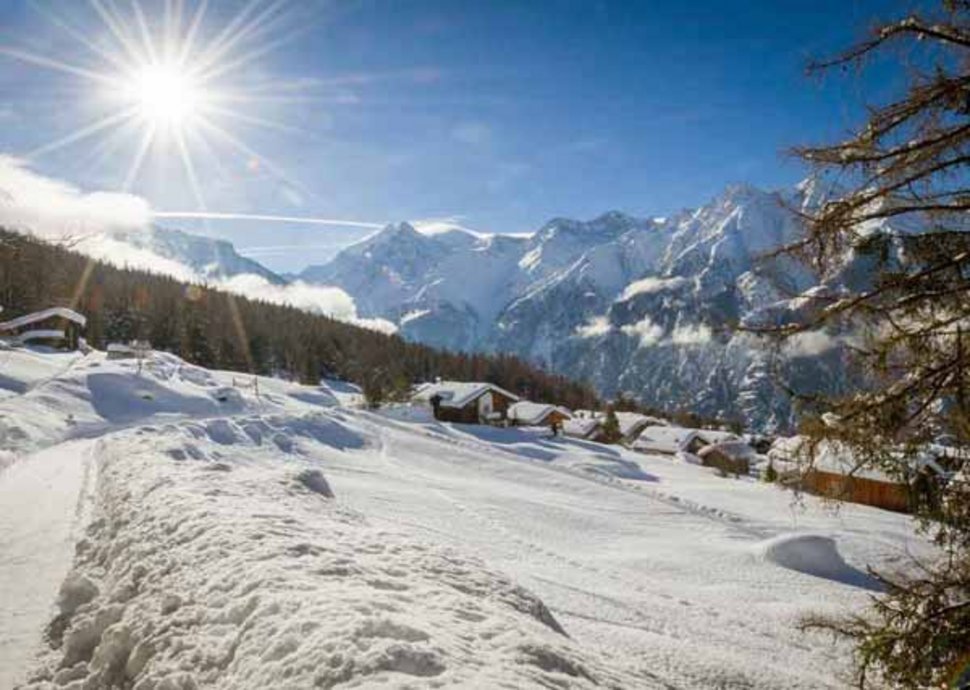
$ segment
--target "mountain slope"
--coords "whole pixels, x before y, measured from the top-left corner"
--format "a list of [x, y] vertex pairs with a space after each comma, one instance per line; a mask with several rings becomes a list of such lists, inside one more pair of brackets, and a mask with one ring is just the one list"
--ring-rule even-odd
[[115, 263], [127, 264], [132, 267], [170, 274], [181, 279], [201, 278], [207, 280], [217, 280], [240, 275], [257, 275], [276, 285], [285, 284], [285, 280], [261, 264], [238, 254], [231, 242], [188, 233], [178, 230], [151, 226], [143, 229], [115, 229], [84, 237], [76, 246], [79, 251]]
[[[820, 202], [820, 187], [808, 181], [790, 190], [768, 193], [746, 185], [733, 186], [701, 208], [661, 219], [639, 219], [615, 211], [586, 222], [560, 218], [550, 221], [530, 237], [483, 236], [466, 233], [423, 234], [406, 223], [391, 226], [338, 254], [329, 264], [305, 270], [303, 280], [335, 285], [349, 292], [366, 315], [394, 320], [405, 337], [429, 344], [462, 349], [508, 352], [545, 364], [555, 371], [590, 381], [606, 396], [628, 391], [650, 405], [688, 408], [702, 414], [733, 418], [767, 429], [786, 428], [794, 419], [789, 399], [777, 384], [797, 379], [814, 390], [838, 391], [845, 370], [834, 341], [818, 338], [813, 352], [770, 353], [753, 337], [732, 330], [737, 323], [790, 317], [792, 298], [821, 284], [807, 270], [788, 259], [761, 260], [768, 251], [795, 238], [801, 228], [792, 208], [808, 208]], [[828, 279], [826, 290], [870, 273], [860, 256], [847, 256], [844, 273]]]

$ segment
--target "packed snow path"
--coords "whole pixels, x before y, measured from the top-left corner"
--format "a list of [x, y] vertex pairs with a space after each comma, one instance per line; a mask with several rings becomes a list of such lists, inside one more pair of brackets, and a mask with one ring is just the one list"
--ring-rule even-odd
[[50, 617], [52, 604], [74, 558], [74, 547], [90, 509], [96, 464], [92, 459], [93, 441], [84, 440], [63, 443], [31, 455], [0, 474], [0, 614], [0, 688], [11, 688], [40, 646], [42, 632]]

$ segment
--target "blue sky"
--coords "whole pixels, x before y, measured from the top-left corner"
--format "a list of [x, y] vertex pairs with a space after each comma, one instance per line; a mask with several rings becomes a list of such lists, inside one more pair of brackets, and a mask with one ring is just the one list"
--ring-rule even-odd
[[[834, 0], [648, 2], [362, 0], [358, 2], [291, 2], [262, 35], [240, 43], [239, 54], [265, 46], [271, 49], [225, 77], [225, 85], [261, 99], [231, 106], [244, 117], [219, 121], [251, 154], [187, 131], [201, 197], [193, 191], [173, 146], [154, 148], [130, 188], [161, 211], [196, 211], [201, 203], [212, 211], [334, 218], [380, 223], [405, 219], [452, 217], [472, 228], [500, 232], [531, 231], [553, 216], [590, 217], [611, 209], [656, 216], [703, 203], [729, 183], [746, 182], [768, 188], [794, 183], [806, 172], [784, 153], [791, 145], [834, 138], [859, 121], [862, 92], [877, 97], [890, 86], [878, 66], [871, 74], [814, 80], [803, 75], [807, 59], [831, 52], [860, 37], [875, 19], [903, 12], [910, 3]], [[10, 56], [9, 49], [101, 71], [107, 64], [57, 24], [62, 20], [103, 47], [113, 40], [92, 6], [81, 2], [6, 0], [0, 6], [0, 101], [0, 152], [22, 157], [106, 114], [104, 98], [89, 79]], [[273, 268], [290, 271], [323, 260], [337, 247], [365, 234], [366, 229], [244, 221], [179, 221], [167, 223], [228, 238]], [[134, 135], [113, 148], [105, 142], [112, 129], [30, 158], [32, 170], [90, 189], [120, 190], [136, 146]], [[211, 1], [199, 34], [205, 46], [246, 3]], [[164, 1], [141, 0], [149, 33], [159, 33]], [[124, 2], [118, 14], [136, 25]]]

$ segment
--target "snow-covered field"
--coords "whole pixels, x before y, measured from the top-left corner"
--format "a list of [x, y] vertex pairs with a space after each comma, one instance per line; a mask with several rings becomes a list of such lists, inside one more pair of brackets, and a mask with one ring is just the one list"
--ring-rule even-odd
[[799, 633], [794, 626], [801, 614], [863, 606], [873, 589], [864, 567], [889, 565], [928, 548], [904, 516], [853, 505], [836, 511], [808, 496], [797, 506], [789, 493], [748, 479], [723, 479], [705, 468], [591, 443], [549, 437], [545, 431], [440, 424], [396, 408], [376, 414], [345, 405], [356, 400], [353, 389], [335, 384], [312, 388], [260, 378], [258, 399], [239, 374], [207, 371], [159, 353], [139, 376], [132, 362], [3, 349], [0, 359], [0, 687], [177, 689], [184, 688], [434, 687], [797, 688], [842, 687], [850, 653], [826, 637]]

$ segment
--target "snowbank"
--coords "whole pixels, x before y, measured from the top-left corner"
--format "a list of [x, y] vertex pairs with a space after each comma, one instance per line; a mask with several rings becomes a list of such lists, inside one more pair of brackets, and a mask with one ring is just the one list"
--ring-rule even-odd
[[[429, 679], [442, 686], [645, 686], [644, 679], [615, 672], [607, 661], [572, 642], [540, 599], [466, 554], [426, 544], [404, 533], [373, 527], [364, 516], [308, 485], [325, 479], [320, 468], [294, 456], [289, 464], [274, 457], [278, 444], [256, 445], [250, 438], [234, 445], [199, 435], [197, 426], [184, 424], [124, 433], [101, 445], [98, 508], [85, 539], [78, 544], [76, 566], [63, 583], [58, 612], [47, 630], [52, 647], [26, 687], [40, 689], [50, 682], [77, 688], [122, 686], [143, 690], [208, 687], [239, 689], [298, 688], [387, 683], [406, 685]], [[321, 416], [315, 441], [325, 446], [334, 426]], [[346, 438], [326, 452], [340, 454]], [[190, 458], [182, 452], [187, 444], [196, 450]], [[369, 441], [360, 434], [358, 447]]]

